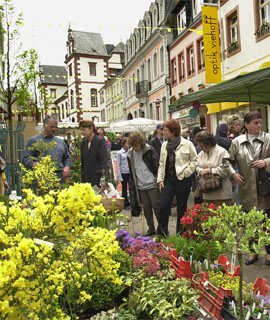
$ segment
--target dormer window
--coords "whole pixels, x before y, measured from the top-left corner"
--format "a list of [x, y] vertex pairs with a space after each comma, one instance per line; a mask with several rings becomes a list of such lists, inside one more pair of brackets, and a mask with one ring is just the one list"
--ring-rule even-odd
[[180, 34], [183, 30], [184, 29], [186, 28], [186, 11], [185, 7], [183, 8], [182, 9], [177, 16], [177, 26], [178, 34]]
[[201, 0], [192, 0], [192, 6], [193, 18], [195, 18], [201, 11], [201, 3], [200, 5]]

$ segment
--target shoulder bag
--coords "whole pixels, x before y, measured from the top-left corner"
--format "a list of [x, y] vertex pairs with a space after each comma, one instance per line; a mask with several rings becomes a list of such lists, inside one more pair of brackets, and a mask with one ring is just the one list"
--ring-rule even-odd
[[[261, 196], [266, 196], [270, 195], [270, 173], [269, 173], [264, 169], [266, 168], [258, 168], [257, 188], [257, 194]], [[263, 144], [262, 144], [260, 153], [259, 158], [260, 159], [261, 159], [263, 148]]]
[[198, 188], [200, 193], [208, 193], [213, 192], [222, 188], [222, 180], [220, 176], [211, 174], [207, 174], [209, 175], [202, 176], [199, 178], [198, 183]]

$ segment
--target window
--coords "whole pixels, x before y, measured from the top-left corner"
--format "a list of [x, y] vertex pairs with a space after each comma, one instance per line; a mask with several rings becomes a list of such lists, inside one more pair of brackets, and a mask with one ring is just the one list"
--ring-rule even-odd
[[197, 16], [201, 11], [201, 6], [200, 1], [202, 0], [192, 0], [192, 6], [193, 18]]
[[154, 78], [156, 78], [158, 74], [158, 65], [157, 56], [157, 52], [155, 52], [153, 56], [154, 70]]
[[143, 63], [141, 66], [141, 76], [142, 80], [145, 80], [145, 70], [144, 72], [145, 68]]
[[239, 21], [238, 6], [226, 15], [226, 28], [227, 48], [227, 54], [228, 56], [235, 53], [240, 51], [241, 50], [240, 45], [240, 40]]
[[140, 80], [140, 71], [141, 70], [137, 69], [137, 77], [136, 81], [139, 82]]
[[259, 3], [260, 21], [260, 25], [263, 25], [265, 23], [270, 22], [270, 0], [260, 0]]
[[173, 59], [171, 62], [171, 67], [172, 79], [172, 83], [173, 85], [176, 84], [177, 80], [176, 76], [177, 74], [177, 68], [176, 59]]
[[66, 118], [65, 117], [65, 112], [64, 105], [63, 103], [61, 107], [62, 109], [62, 119]]
[[198, 70], [202, 70], [205, 66], [205, 62], [204, 49], [204, 44], [203, 39], [201, 39], [197, 41], [197, 46], [198, 60], [197, 58], [198, 62]]
[[71, 109], [75, 108], [74, 107], [74, 93], [72, 89], [70, 92], [71, 105]]
[[158, 18], [157, 9], [154, 9], [153, 18], [153, 28], [156, 28], [157, 26], [157, 22]]
[[160, 73], [163, 73], [164, 71], [164, 46], [161, 46], [160, 51]]
[[91, 89], [90, 94], [91, 92], [91, 107], [96, 107], [97, 105], [97, 89]]
[[104, 89], [101, 93], [100, 98], [100, 103], [103, 104], [104, 102]]
[[89, 63], [89, 68], [90, 76], [96, 76], [96, 63]]
[[135, 91], [135, 73], [133, 73], [132, 80], [132, 87], [134, 93]]
[[56, 89], [50, 89], [50, 98], [55, 99], [56, 97]]
[[151, 26], [152, 28], [151, 22], [151, 18], [149, 15], [147, 19], [146, 35], [147, 39], [150, 35], [151, 33]]
[[231, 39], [230, 43], [233, 43], [238, 41], [238, 23], [237, 14], [233, 15], [229, 20], [230, 32], [230, 41]]
[[185, 77], [185, 66], [184, 53], [181, 53], [179, 56], [179, 81], [182, 81]]
[[131, 78], [127, 79], [129, 80], [129, 96], [131, 96], [132, 92], [132, 88], [131, 87], [132, 83], [132, 79]]
[[147, 67], [148, 71], [147, 69], [148, 73], [148, 81], [151, 81], [151, 62], [150, 57], [147, 62], [148, 69]]
[[68, 67], [69, 71], [69, 75], [71, 78], [73, 74], [72, 71], [72, 65], [71, 63]]
[[164, 14], [164, 0], [160, 0], [159, 7], [159, 21], [162, 21]]
[[178, 34], [180, 34], [186, 26], [186, 11], [185, 7], [184, 7], [177, 16], [177, 22]]
[[194, 65], [195, 67], [194, 60], [194, 51], [193, 47], [194, 46], [190, 47], [187, 51], [188, 60], [187, 58], [188, 70], [188, 76], [191, 76], [195, 71]]

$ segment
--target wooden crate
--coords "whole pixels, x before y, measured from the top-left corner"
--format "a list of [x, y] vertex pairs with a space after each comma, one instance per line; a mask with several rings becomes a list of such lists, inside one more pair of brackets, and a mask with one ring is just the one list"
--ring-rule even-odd
[[109, 198], [103, 197], [105, 198], [102, 198], [100, 202], [101, 202], [106, 210], [111, 211], [112, 211], [113, 207], [113, 201], [114, 203], [114, 209], [120, 212], [121, 211], [124, 209], [124, 198]]

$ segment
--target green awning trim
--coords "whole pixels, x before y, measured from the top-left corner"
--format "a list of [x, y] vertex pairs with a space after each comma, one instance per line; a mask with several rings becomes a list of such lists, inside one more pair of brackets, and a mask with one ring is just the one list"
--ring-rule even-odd
[[190, 94], [184, 95], [169, 106], [169, 111], [176, 111], [186, 107], [187, 106], [192, 105], [193, 101], [198, 100], [201, 104], [221, 102], [252, 102], [264, 104], [270, 104], [270, 67], [264, 69], [240, 75], [234, 78], [217, 84]]

